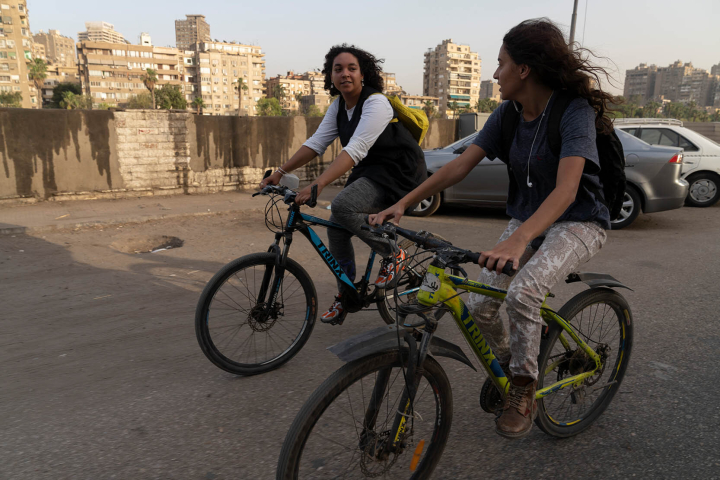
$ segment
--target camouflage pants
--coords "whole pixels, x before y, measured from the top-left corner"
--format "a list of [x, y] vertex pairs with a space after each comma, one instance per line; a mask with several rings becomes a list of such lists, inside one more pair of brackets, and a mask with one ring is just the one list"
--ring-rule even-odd
[[[520, 261], [521, 269], [513, 278], [483, 268], [477, 282], [508, 290], [505, 301], [509, 319], [510, 330], [508, 334], [499, 315], [499, 309], [503, 301], [477, 294], [469, 294], [468, 307], [480, 330], [501, 363], [510, 361], [511, 374], [538, 378], [538, 358], [542, 324], [540, 309], [546, 295], [554, 285], [576, 269], [581, 263], [585, 263], [601, 249], [607, 238], [604, 228], [590, 222], [559, 222], [550, 226], [544, 233], [545, 239], [541, 247], [536, 251], [528, 246]], [[498, 242], [504, 241], [523, 223], [513, 218]]]

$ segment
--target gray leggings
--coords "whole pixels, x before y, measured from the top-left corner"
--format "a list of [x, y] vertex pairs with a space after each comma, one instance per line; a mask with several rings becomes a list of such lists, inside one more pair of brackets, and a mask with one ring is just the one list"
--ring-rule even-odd
[[[603, 228], [591, 222], [559, 222], [550, 226], [544, 233], [545, 239], [539, 250], [535, 251], [528, 246], [520, 261], [520, 271], [512, 278], [483, 268], [477, 282], [508, 290], [505, 302], [509, 318], [510, 330], [508, 334], [498, 314], [503, 301], [482, 295], [471, 293], [468, 300], [468, 307], [480, 330], [501, 363], [510, 361], [510, 370], [513, 375], [529, 376], [537, 379], [538, 373], [537, 359], [539, 352], [542, 322], [540, 314], [540, 307], [546, 295], [555, 284], [577, 268], [581, 263], [585, 263], [601, 249], [607, 237]], [[513, 218], [499, 241], [505, 241], [523, 222]]]
[[[329, 249], [332, 254], [344, 269], [349, 278], [354, 281], [356, 273], [354, 248], [351, 239], [354, 234], [368, 245], [381, 256], [386, 257], [390, 256], [392, 251], [387, 242], [378, 238], [360, 228], [365, 222], [364, 217], [369, 214], [377, 213], [392, 205], [387, 199], [382, 188], [377, 183], [367, 178], [363, 177], [358, 179], [341, 191], [334, 199], [331, 206], [332, 214], [330, 220], [344, 226], [348, 230], [328, 229]], [[338, 280], [338, 288], [342, 284]]]

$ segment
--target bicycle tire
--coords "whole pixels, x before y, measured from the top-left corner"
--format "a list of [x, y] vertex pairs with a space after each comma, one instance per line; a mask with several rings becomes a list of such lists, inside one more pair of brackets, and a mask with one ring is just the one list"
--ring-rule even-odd
[[[213, 364], [230, 373], [249, 376], [263, 373], [276, 369], [294, 357], [305, 344], [313, 329], [317, 312], [317, 294], [313, 283], [307, 272], [294, 260], [287, 258], [282, 287], [278, 294], [274, 318], [258, 319], [262, 314], [262, 303], [257, 303], [257, 276], [265, 275], [269, 267], [274, 267], [276, 258], [275, 253], [255, 253], [236, 259], [220, 269], [204, 288], [197, 305], [195, 318], [196, 336], [203, 353]], [[257, 356], [258, 339], [267, 347], [280, 346], [281, 354], [259, 360]], [[231, 356], [228, 350], [246, 324], [252, 332], [246, 341]], [[294, 302], [299, 306], [286, 312], [288, 302], [300, 288], [302, 292]], [[230, 338], [223, 347], [220, 338], [224, 330]], [[281, 342], [289, 332], [288, 345], [284, 350]], [[250, 358], [251, 345], [255, 347], [255, 360]], [[252, 268], [254, 287], [250, 286], [249, 273]], [[300, 286], [296, 286], [294, 281], [288, 281], [288, 272]], [[213, 308], [219, 312], [217, 316], [210, 315]], [[243, 360], [244, 352], [248, 352], [248, 361]], [[222, 321], [230, 321], [229, 325], [220, 326]], [[240, 317], [234, 318], [233, 309]], [[226, 285], [233, 288], [221, 290]], [[282, 325], [284, 333], [278, 330]], [[262, 340], [259, 334], [266, 334]], [[270, 334], [275, 329], [274, 337]], [[249, 308], [243, 309], [245, 303]], [[286, 298], [286, 287], [289, 291]]]
[[[570, 323], [582, 339], [597, 352], [609, 348], [603, 367], [599, 375], [585, 380], [578, 391], [571, 387], [566, 387], [538, 401], [538, 414], [535, 421], [540, 429], [550, 435], [562, 438], [573, 436], [588, 428], [607, 408], [618, 390], [628, 366], [631, 354], [633, 339], [633, 325], [630, 307], [622, 295], [608, 288], [594, 288], [582, 292], [570, 299], [557, 313]], [[539, 372], [538, 389], [548, 380], [548, 385], [559, 380], [567, 369], [566, 376], [588, 370], [591, 360], [579, 350], [568, 351], [558, 341], [562, 328], [556, 324], [550, 324], [542, 339], [538, 361]], [[608, 323], [617, 327], [617, 338], [607, 336], [610, 326], [604, 336], [602, 322], [611, 312], [617, 320], [610, 318]], [[569, 399], [568, 413], [561, 416], [558, 412]], [[599, 392], [598, 396], [590, 402], [587, 396], [594, 392]], [[546, 370], [551, 357], [555, 366], [552, 370]], [[578, 413], [573, 413], [572, 406], [579, 404]], [[606, 378], [601, 382], [611, 363], [612, 368]], [[590, 405], [585, 411], [580, 411], [585, 403]], [[566, 335], [569, 342], [575, 343]], [[557, 404], [561, 397], [563, 403]]]
[[[387, 370], [392, 378], [394, 369], [398, 369], [397, 383], [388, 381], [389, 389], [397, 388], [401, 393], [404, 388], [404, 379], [399, 373], [400, 366], [406, 364], [407, 354], [400, 355], [398, 351], [377, 353], [348, 363], [336, 371], [319, 386], [303, 406], [293, 422], [284, 441], [277, 468], [277, 479], [287, 480], [301, 478], [336, 478], [337, 473], [324, 462], [328, 459], [307, 458], [314, 454], [305, 450], [314, 448], [314, 441], [308, 448], [308, 440], [318, 424], [322, 430], [332, 420], [322, 416], [330, 409], [329, 417], [334, 413], [333, 402], [345, 393], [352, 406], [349, 390], [359, 382], [363, 395], [372, 393], [375, 383], [371, 380], [366, 390], [362, 390], [362, 378]], [[420, 452], [425, 454], [410, 478], [415, 479], [429, 478], [439, 461], [448, 438], [453, 415], [452, 394], [449, 380], [442, 368], [434, 358], [428, 356], [423, 365], [423, 375], [430, 389], [419, 387], [415, 399], [416, 412], [420, 413], [419, 406], [423, 405], [423, 424], [421, 428], [432, 427], [431, 437], [422, 439], [430, 442]], [[398, 468], [392, 472], [409, 472], [405, 462], [413, 457], [414, 450], [410, 445], [398, 457], [404, 457], [402, 462], [395, 461], [391, 466]], [[430, 393], [436, 404], [435, 417], [431, 424], [424, 404]], [[309, 466], [322, 471], [300, 473], [301, 467]], [[353, 438], [361, 435], [350, 425], [347, 433]], [[391, 422], [398, 408], [389, 408], [387, 412]], [[352, 472], [365, 479], [363, 471], [345, 472], [353, 479]], [[360, 450], [359, 445], [355, 445], [361, 453], [358, 462], [366, 456], [367, 450]], [[362, 412], [360, 426], [364, 425], [366, 412]], [[338, 456], [331, 456], [331, 461], [341, 462]], [[409, 430], [415, 430], [415, 423], [419, 420], [414, 420]], [[337, 429], [329, 428], [333, 435], [337, 435]], [[325, 456], [330, 454], [323, 449], [319, 449]], [[383, 434], [373, 434], [377, 439]], [[339, 412], [343, 412], [343, 408], [337, 407]], [[383, 403], [378, 410], [383, 410]], [[318, 432], [321, 441], [323, 436]], [[348, 438], [342, 435], [337, 438]]]

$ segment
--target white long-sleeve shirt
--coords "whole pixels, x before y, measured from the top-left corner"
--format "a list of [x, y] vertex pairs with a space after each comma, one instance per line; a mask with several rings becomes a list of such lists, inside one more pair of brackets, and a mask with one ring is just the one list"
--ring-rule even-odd
[[[388, 99], [383, 95], [370, 95], [363, 105], [361, 118], [353, 135], [344, 150], [348, 153], [356, 165], [367, 156], [369, 150], [393, 118], [393, 110]], [[339, 98], [331, 104], [315, 134], [303, 144], [318, 154], [322, 155], [330, 144], [338, 137], [337, 118], [339, 106]], [[350, 120], [356, 107], [345, 110]]]

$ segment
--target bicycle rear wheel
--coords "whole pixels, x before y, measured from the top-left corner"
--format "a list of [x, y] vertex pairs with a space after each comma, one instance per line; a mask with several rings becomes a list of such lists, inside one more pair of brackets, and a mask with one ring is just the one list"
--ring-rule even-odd
[[[406, 356], [394, 351], [375, 354], [344, 365], [327, 379], [312, 395], [297, 415], [285, 439], [278, 464], [277, 479], [392, 478], [428, 478], [438, 463], [449, 434], [453, 413], [451, 388], [445, 372], [431, 356], [426, 358], [414, 402], [414, 415], [407, 423], [404, 435], [399, 441], [402, 446], [400, 451], [384, 456], [382, 447], [390, 440], [390, 432], [405, 386], [402, 367], [406, 362]], [[417, 455], [415, 471], [409, 468]]]
[[[594, 288], [580, 293], [567, 302], [557, 313], [570, 323], [580, 338], [584, 341], [601, 357], [603, 365], [594, 376], [587, 378], [582, 384], [561, 389], [538, 401], [538, 415], [535, 422], [545, 433], [558, 437], [567, 437], [575, 435], [589, 427], [605, 410], [618, 390], [629, 363], [633, 338], [633, 324], [628, 302], [618, 293], [608, 288]], [[552, 323], [543, 337], [538, 361], [539, 373], [537, 389], [548, 386], [565, 378], [595, 369], [594, 361], [585, 354], [565, 332], [562, 336], [570, 345], [563, 345], [560, 336], [564, 331], [559, 325]]]
[[279, 367], [298, 353], [311, 334], [316, 316], [317, 294], [308, 273], [296, 262], [288, 257], [273, 309], [268, 311], [267, 306], [275, 292], [272, 287], [277, 279], [274, 253], [256, 253], [237, 259], [224, 266], [207, 284], [197, 305], [195, 322], [197, 339], [203, 352], [210, 361], [220, 368], [233, 374], [250, 375], [264, 373]]

